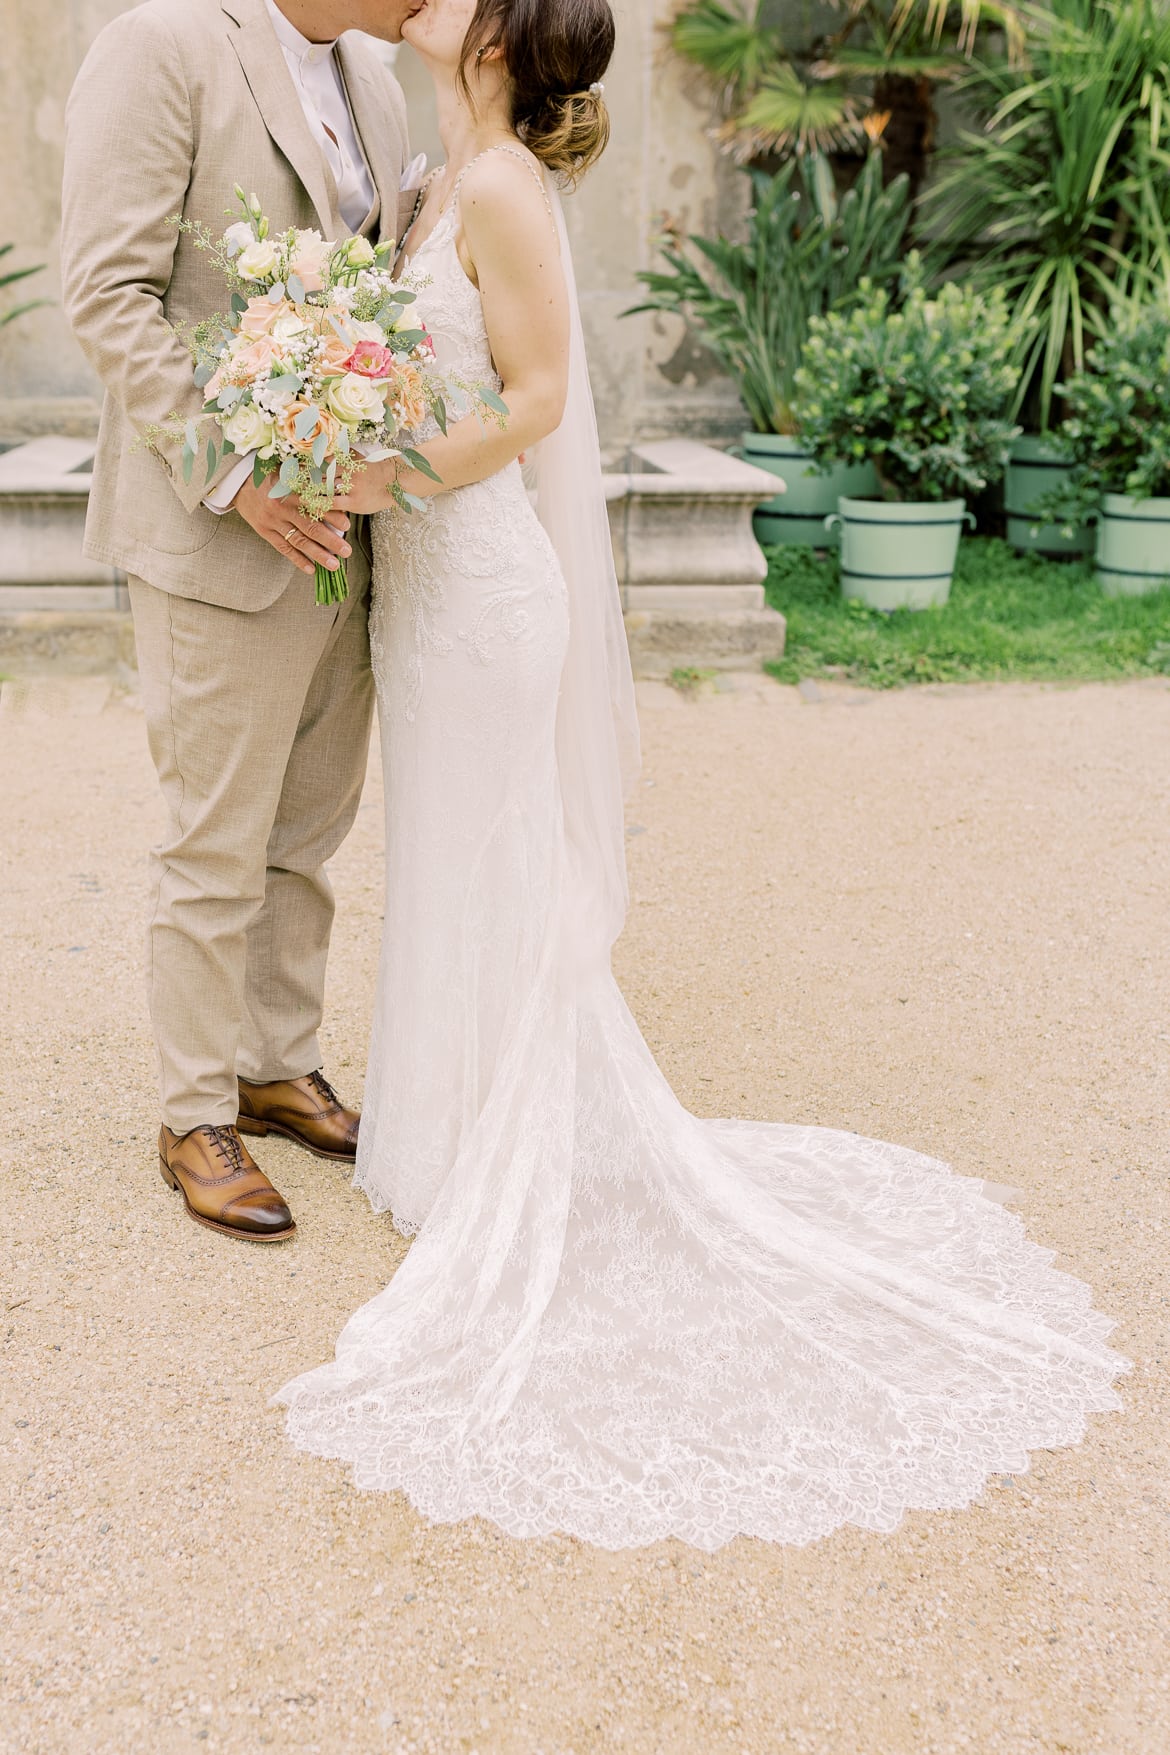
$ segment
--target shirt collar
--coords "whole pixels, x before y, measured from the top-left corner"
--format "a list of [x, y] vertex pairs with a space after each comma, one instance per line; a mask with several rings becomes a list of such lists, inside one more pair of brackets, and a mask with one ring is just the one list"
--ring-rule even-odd
[[304, 37], [281, 10], [274, 0], [266, 0], [267, 8], [276, 34], [282, 48], [302, 62], [308, 59], [314, 62], [324, 61], [331, 55], [336, 46], [337, 39], [323, 43], [315, 43]]

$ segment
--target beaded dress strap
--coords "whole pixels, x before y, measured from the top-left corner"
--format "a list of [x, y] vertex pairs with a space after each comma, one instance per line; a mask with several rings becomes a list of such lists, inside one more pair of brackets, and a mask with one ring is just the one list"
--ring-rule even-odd
[[460, 189], [464, 178], [469, 170], [484, 157], [495, 152], [504, 153], [516, 159], [526, 167], [539, 188], [548, 214], [555, 227], [555, 216], [544, 179], [528, 155], [516, 147], [506, 144], [500, 144], [485, 149], [470, 161], [459, 174], [448, 199], [448, 205], [454, 205], [458, 200]]

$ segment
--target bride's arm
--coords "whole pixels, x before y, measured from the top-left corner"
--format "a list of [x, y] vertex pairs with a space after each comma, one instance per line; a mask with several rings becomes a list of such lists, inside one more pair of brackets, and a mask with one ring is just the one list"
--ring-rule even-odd
[[440, 477], [441, 485], [396, 460], [365, 466], [337, 505], [352, 512], [376, 512], [391, 507], [393, 482], [414, 495], [429, 496], [486, 479], [560, 425], [567, 391], [569, 336], [568, 297], [554, 224], [541, 191], [528, 169], [509, 154], [494, 153], [475, 164], [465, 177], [461, 193], [461, 259], [480, 289], [492, 353], [509, 413], [503, 428], [472, 415], [452, 424], [447, 433], [417, 447]]

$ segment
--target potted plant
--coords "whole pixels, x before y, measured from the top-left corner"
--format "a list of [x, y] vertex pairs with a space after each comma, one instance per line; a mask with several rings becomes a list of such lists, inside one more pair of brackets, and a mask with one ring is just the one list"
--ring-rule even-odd
[[938, 238], [933, 261], [942, 272], [960, 271], [978, 290], [1003, 287], [1016, 324], [1015, 358], [1022, 371], [1012, 410], [1029, 430], [1016, 441], [1004, 488], [1008, 538], [1017, 548], [1056, 553], [1086, 553], [1093, 543], [1087, 527], [1042, 521], [1036, 514], [1073, 467], [1056, 431], [1061, 415], [1059, 384], [1077, 372], [1108, 330], [1116, 297], [1154, 298], [1170, 279], [1170, 188], [1157, 132], [1170, 108], [1170, 17], [1156, 0], [1052, 0], [1048, 7], [1028, 9], [1022, 59], [976, 65], [962, 83], [964, 100], [982, 124], [943, 156], [947, 168], [926, 202]]
[[1013, 338], [1003, 294], [982, 295], [952, 282], [933, 297], [926, 292], [921, 258], [908, 257], [898, 304], [887, 287], [869, 286], [853, 309], [813, 319], [797, 381], [802, 433], [820, 457], [836, 461], [872, 460], [878, 477], [881, 498], [842, 497], [834, 522], [841, 525], [841, 578], [843, 594], [878, 609], [923, 608], [947, 601], [962, 525], [969, 517], [964, 496], [1001, 477], [1016, 430], [1004, 416], [1019, 374], [1011, 359]]
[[764, 504], [755, 515], [756, 536], [763, 543], [824, 542], [823, 519], [842, 493], [875, 492], [876, 482], [867, 459], [839, 464], [825, 473], [814, 451], [798, 437], [794, 385], [813, 316], [850, 305], [864, 277], [883, 285], [897, 276], [908, 211], [907, 179], [901, 177], [883, 189], [880, 153], [872, 152], [855, 187], [838, 200], [827, 161], [815, 155], [785, 164], [774, 177], [752, 172], [754, 202], [743, 242], [697, 236], [668, 243], [663, 252], [668, 269], [638, 275], [649, 295], [635, 310], [667, 311], [685, 318], [735, 381], [753, 425], [740, 446], [745, 459], [783, 479], [787, 491]]
[[1062, 388], [1069, 413], [1060, 432], [1075, 465], [1064, 493], [1052, 497], [1046, 510], [1073, 520], [1096, 517], [1096, 575], [1108, 596], [1142, 594], [1170, 583], [1170, 302], [1114, 310], [1112, 333], [1098, 342], [1083, 371]]

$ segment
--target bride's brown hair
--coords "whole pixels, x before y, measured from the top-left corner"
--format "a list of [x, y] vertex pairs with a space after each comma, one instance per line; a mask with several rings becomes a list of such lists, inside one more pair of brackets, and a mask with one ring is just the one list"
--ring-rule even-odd
[[600, 83], [614, 51], [615, 24], [608, 0], [479, 0], [464, 44], [459, 79], [470, 99], [469, 69], [489, 50], [497, 50], [511, 84], [512, 126], [530, 151], [564, 180], [574, 183], [605, 149], [611, 129]]

